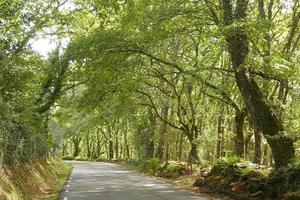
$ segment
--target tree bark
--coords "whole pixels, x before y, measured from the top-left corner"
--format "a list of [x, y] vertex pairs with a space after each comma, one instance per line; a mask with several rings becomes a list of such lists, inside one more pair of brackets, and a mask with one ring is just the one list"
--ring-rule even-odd
[[109, 141], [108, 146], [109, 158], [110, 160], [114, 159], [114, 148], [112, 135], [110, 131], [111, 131], [109, 128], [109, 134], [108, 132], [109, 136]]
[[275, 163], [275, 167], [280, 167], [285, 166], [293, 160], [295, 155], [295, 150], [293, 144], [294, 141], [291, 138], [284, 134], [284, 129], [281, 122], [266, 102], [254, 78], [249, 75], [247, 70], [245, 61], [249, 51], [247, 34], [245, 25], [231, 27], [234, 21], [246, 21], [246, 13], [248, 4], [248, 0], [241, 0], [236, 2], [235, 9], [233, 11], [232, 0], [222, 0], [223, 4], [223, 10], [224, 24], [231, 30], [225, 33], [225, 37], [227, 42], [229, 52], [231, 56], [232, 65], [235, 73], [236, 82], [243, 99], [256, 127], [260, 130], [267, 140], [271, 148]]
[[115, 158], [118, 159], [119, 159], [119, 141], [118, 130], [116, 130], [115, 133], [115, 148], [114, 146], [115, 154]]
[[86, 145], [87, 155], [86, 153], [87, 158], [91, 158], [91, 145], [89, 133], [87, 133], [85, 140], [86, 138]]
[[217, 143], [217, 153], [216, 157], [218, 158], [222, 157], [223, 145], [224, 140], [223, 136], [224, 128], [223, 124], [224, 122], [223, 118], [223, 114], [221, 113], [218, 119], [218, 128]]
[[156, 157], [161, 160], [165, 159], [164, 158], [165, 146], [165, 137], [167, 132], [168, 124], [164, 121], [166, 121], [168, 120], [169, 103], [168, 100], [167, 100], [164, 105], [161, 112], [162, 113], [161, 116], [166, 120], [161, 122], [161, 126], [160, 129], [158, 145], [156, 153]]
[[156, 127], [156, 117], [150, 110], [149, 113], [149, 130], [148, 134], [149, 134], [148, 142], [146, 144], [146, 153], [145, 157], [148, 158], [153, 158], [154, 154], [155, 147], [154, 138], [155, 131]]
[[255, 144], [255, 149], [254, 158], [253, 162], [256, 164], [261, 164], [262, 156], [262, 146], [261, 148], [262, 140], [262, 136], [260, 131], [255, 128], [254, 130]]
[[191, 143], [191, 148], [189, 154], [188, 163], [199, 163], [200, 161], [200, 159], [198, 155], [198, 145], [194, 143]]
[[73, 142], [74, 148], [73, 157], [75, 158], [79, 155], [80, 151], [80, 147], [81, 137], [74, 136], [72, 140]]
[[130, 158], [130, 153], [128, 141], [127, 134], [127, 128], [124, 133], [124, 138], [125, 152], [125, 158], [128, 159]]
[[190, 153], [189, 151], [188, 163], [192, 164], [193, 163], [200, 163], [200, 157], [198, 155], [198, 144], [196, 144], [194, 140], [195, 140], [194, 135], [195, 134], [188, 132], [190, 133], [186, 133], [187, 136], [190, 144], [191, 146]]
[[235, 133], [236, 133], [235, 142], [235, 154], [240, 157], [244, 158], [245, 154], [245, 150], [244, 131], [244, 124], [245, 116], [246, 116], [244, 111], [239, 111], [241, 112], [237, 112], [235, 118], [235, 124], [236, 128]]
[[184, 134], [182, 133], [178, 133], [180, 134], [179, 138], [180, 136], [179, 142], [178, 153], [178, 157], [179, 161], [182, 161], [182, 154], [183, 144]]

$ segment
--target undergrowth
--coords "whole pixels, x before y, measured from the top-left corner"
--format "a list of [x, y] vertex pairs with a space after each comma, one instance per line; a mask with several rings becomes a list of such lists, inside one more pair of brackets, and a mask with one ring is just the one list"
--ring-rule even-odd
[[279, 169], [270, 171], [263, 169], [254, 167], [250, 164], [238, 158], [222, 158], [217, 160], [207, 175], [199, 178], [194, 184], [194, 186], [201, 187], [208, 187], [213, 191], [222, 193], [233, 196], [237, 199], [284, 199], [293, 200], [300, 199], [300, 163], [294, 163]]
[[134, 166], [140, 170], [138, 171], [140, 171], [147, 174], [153, 175], [164, 178], [176, 178], [189, 173], [189, 169], [187, 167], [184, 163], [172, 161], [165, 162], [161, 162], [160, 160], [156, 158], [151, 158], [153, 159], [145, 160], [141, 161], [133, 160], [126, 161], [126, 165], [129, 165]]

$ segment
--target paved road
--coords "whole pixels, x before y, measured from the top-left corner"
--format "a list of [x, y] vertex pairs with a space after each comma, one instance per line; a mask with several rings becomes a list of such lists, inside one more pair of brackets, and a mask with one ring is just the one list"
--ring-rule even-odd
[[126, 170], [115, 164], [95, 162], [72, 162], [74, 165], [74, 169], [66, 186], [61, 194], [60, 200], [208, 200], [208, 199], [180, 189], [168, 184], [150, 177]]

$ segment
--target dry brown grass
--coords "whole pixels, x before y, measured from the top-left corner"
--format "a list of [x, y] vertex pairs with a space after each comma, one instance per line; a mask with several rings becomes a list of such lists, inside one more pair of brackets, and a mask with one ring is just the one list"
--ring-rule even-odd
[[[35, 160], [30, 164], [22, 166], [20, 165], [13, 168], [5, 169], [0, 170], [0, 200], [36, 200], [41, 199], [45, 196], [53, 194], [57, 189], [56, 185], [62, 176], [61, 172], [65, 167], [63, 163], [59, 161], [52, 159], [47, 160]], [[66, 176], [64, 171], [64, 177]]]

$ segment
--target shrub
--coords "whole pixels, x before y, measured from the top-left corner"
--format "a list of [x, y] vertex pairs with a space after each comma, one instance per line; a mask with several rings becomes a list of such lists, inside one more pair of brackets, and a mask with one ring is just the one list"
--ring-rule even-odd
[[181, 163], [175, 162], [167, 162], [161, 165], [160, 164], [159, 170], [158, 168], [159, 173], [158, 175], [165, 178], [175, 178], [181, 176], [185, 174], [187, 170], [185, 165]]
[[151, 172], [149, 173], [154, 174], [160, 165], [160, 160], [156, 158], [152, 158], [150, 159], [145, 161], [143, 167], [142, 165], [142, 169], [146, 172]]
[[[271, 172], [269, 176], [266, 181], [265, 188], [266, 188], [266, 192], [272, 196], [277, 196], [278, 194], [282, 194], [290, 192], [294, 195], [296, 194], [293, 192], [297, 192], [299, 196], [300, 188], [300, 163], [292, 163], [294, 164], [289, 164], [288, 166], [280, 168]], [[297, 197], [300, 198], [300, 196]]]
[[238, 177], [242, 176], [246, 173], [248, 172], [248, 168], [244, 167], [246, 168], [239, 167], [237, 164], [241, 159], [237, 157], [228, 157], [226, 158], [222, 158], [218, 159], [214, 165], [209, 173], [209, 175], [216, 176], [234, 177]]
[[65, 156], [61, 159], [66, 160], [74, 160], [74, 157], [70, 156]]
[[96, 158], [97, 163], [98, 162], [107, 161], [107, 158], [99, 156], [100, 157]]

